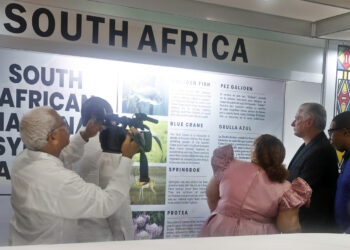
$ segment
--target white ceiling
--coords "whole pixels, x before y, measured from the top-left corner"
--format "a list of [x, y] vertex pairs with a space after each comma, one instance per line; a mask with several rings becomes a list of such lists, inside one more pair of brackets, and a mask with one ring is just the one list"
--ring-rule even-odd
[[94, 2], [101, 2], [148, 10], [157, 11], [176, 15], [196, 18], [256, 28], [309, 37], [343, 40], [350, 40], [350, 0], [86, 0]]
[[[314, 22], [323, 19], [342, 14], [349, 12], [349, 10], [347, 9], [309, 2], [310, 1], [294, 0], [195, 0], [193, 1], [209, 3], [235, 8], [236, 8], [258, 12], [271, 15], [274, 15]], [[329, 2], [334, 2], [330, 0]]]

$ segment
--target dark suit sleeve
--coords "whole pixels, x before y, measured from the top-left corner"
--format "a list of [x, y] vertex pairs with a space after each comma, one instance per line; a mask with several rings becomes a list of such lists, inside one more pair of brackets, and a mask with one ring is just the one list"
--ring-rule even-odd
[[[310, 185], [312, 189], [311, 204], [310, 208], [301, 208], [302, 212], [300, 219], [307, 217], [309, 221], [310, 227], [320, 224], [316, 227], [321, 227], [328, 228], [335, 227], [334, 212], [334, 205], [338, 172], [337, 167], [337, 157], [333, 147], [325, 147], [323, 148], [319, 148], [312, 153], [305, 162], [304, 168], [302, 170], [300, 176], [302, 178]], [[320, 217], [322, 217], [323, 224], [321, 224]]]

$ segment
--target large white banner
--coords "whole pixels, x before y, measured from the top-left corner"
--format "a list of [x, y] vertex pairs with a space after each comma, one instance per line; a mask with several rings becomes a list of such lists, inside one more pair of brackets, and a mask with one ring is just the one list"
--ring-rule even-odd
[[[309, 78], [315, 77], [319, 83], [322, 79], [322, 63], [323, 47], [315, 47], [265, 40], [180, 27], [155, 23], [151, 23], [133, 19], [104, 15], [93, 9], [96, 13], [45, 6], [44, 0], [42, 5], [34, 4], [21, 1], [0, 0], [0, 36], [28, 38], [48, 42], [57, 42], [69, 45], [81, 45], [88, 46], [95, 50], [101, 48], [108, 49], [114, 52], [119, 51], [130, 51], [142, 54], [162, 56], [170, 56], [185, 59], [191, 59], [201, 62], [222, 62], [230, 65], [251, 66], [253, 71], [259, 68], [264, 68], [268, 71], [274, 69], [279, 69], [283, 71], [292, 71], [295, 78], [302, 72], [309, 74]], [[307, 58], [317, 58], [310, 62]], [[103, 5], [99, 9], [109, 8]]]
[[[139, 174], [139, 156], [135, 156], [134, 168], [130, 177], [133, 181], [130, 192], [134, 220], [146, 221], [135, 226], [135, 238], [160, 238], [195, 237], [209, 213], [206, 201], [205, 189], [208, 181], [212, 175], [210, 160], [212, 152], [216, 147], [232, 143], [237, 159], [249, 160], [252, 141], [261, 134], [268, 133], [282, 138], [284, 96], [285, 82], [250, 78], [217, 73], [113, 61], [12, 50], [0, 49], [0, 150], [0, 195], [7, 195], [11, 194], [10, 179], [11, 166], [14, 158], [23, 148], [18, 129], [19, 121], [24, 113], [36, 106], [48, 105], [52, 107], [69, 122], [71, 134], [75, 133], [79, 127], [81, 105], [83, 101], [93, 95], [101, 97], [108, 101], [119, 116], [130, 116], [135, 113], [144, 113], [151, 117], [159, 120], [158, 124], [146, 122], [154, 136], [152, 151], [147, 154], [149, 165], [149, 174], [152, 181], [144, 187], [138, 182]], [[146, 228], [146, 224], [153, 226]]]

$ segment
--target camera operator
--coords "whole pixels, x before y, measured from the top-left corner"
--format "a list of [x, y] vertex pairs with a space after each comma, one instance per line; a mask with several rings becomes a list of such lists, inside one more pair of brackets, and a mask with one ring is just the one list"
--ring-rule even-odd
[[[130, 145], [122, 145], [122, 154], [112, 153], [106, 153], [102, 151], [99, 139], [99, 133], [91, 139], [84, 147], [86, 148], [83, 156], [72, 168], [87, 182], [96, 184], [102, 188], [106, 187], [113, 172], [117, 169], [126, 167], [130, 169], [132, 167], [132, 163], [129, 158], [128, 153]], [[80, 219], [77, 224], [79, 225], [77, 242], [84, 242], [108, 241], [115, 240], [132, 240], [134, 235], [132, 217], [129, 194], [125, 197], [117, 211], [107, 218], [98, 218]], [[82, 104], [82, 121], [84, 127], [90, 118], [101, 121], [105, 115], [114, 113], [108, 102], [101, 98], [97, 97], [91, 97]], [[130, 173], [126, 173], [122, 178], [130, 180]], [[109, 157], [110, 163], [103, 161], [104, 157]], [[132, 128], [133, 133], [137, 133], [137, 129]], [[135, 152], [132, 147], [132, 156]]]
[[[83, 154], [84, 144], [100, 130], [103, 126], [91, 120], [87, 124], [86, 128], [78, 134], [73, 136], [70, 142], [67, 122], [60, 117], [56, 111], [48, 107], [38, 107], [23, 116], [20, 123], [20, 134], [26, 149], [16, 156], [11, 172], [11, 178], [12, 190], [11, 203], [13, 207], [14, 213], [10, 223], [9, 245], [38, 244], [52, 244], [76, 242], [77, 226], [77, 218], [106, 218], [115, 212], [121, 205], [128, 195], [130, 187], [130, 179], [125, 177], [130, 174], [131, 167], [131, 157], [139, 150], [138, 145], [127, 136], [122, 146], [123, 155], [122, 160], [128, 163], [121, 164], [117, 170], [110, 172], [110, 181], [104, 190], [93, 184], [86, 183], [75, 173], [65, 167], [77, 160]], [[113, 155], [106, 154], [105, 157], [100, 157], [97, 161], [105, 166], [113, 164]]]

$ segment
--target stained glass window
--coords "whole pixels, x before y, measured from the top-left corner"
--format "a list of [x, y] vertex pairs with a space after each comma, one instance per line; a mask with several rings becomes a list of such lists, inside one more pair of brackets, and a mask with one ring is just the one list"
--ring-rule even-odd
[[350, 71], [350, 47], [341, 45], [338, 47], [337, 68], [336, 85], [335, 108], [335, 115], [345, 111], [350, 110], [349, 106], [350, 100], [349, 87], [350, 81], [349, 77]]

